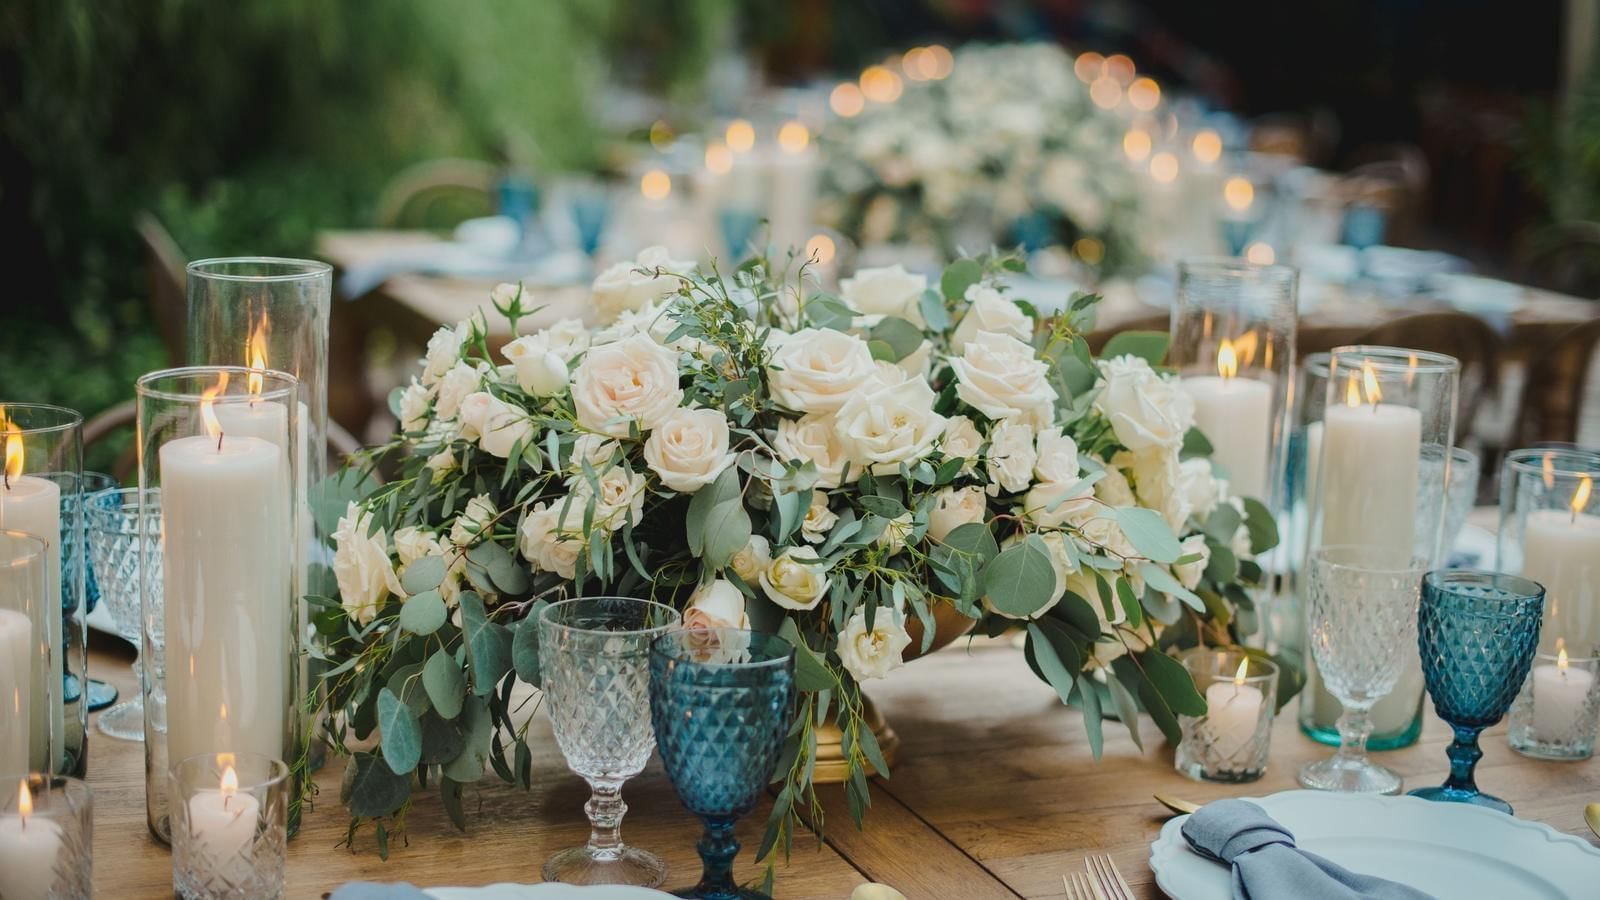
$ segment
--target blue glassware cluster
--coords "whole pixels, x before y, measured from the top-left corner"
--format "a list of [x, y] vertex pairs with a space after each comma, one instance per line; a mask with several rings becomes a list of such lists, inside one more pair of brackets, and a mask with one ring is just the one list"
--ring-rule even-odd
[[694, 629], [671, 632], [655, 640], [650, 659], [650, 708], [657, 744], [667, 774], [685, 807], [703, 820], [706, 830], [697, 847], [704, 866], [700, 883], [676, 896], [720, 900], [765, 900], [765, 895], [738, 887], [732, 876], [732, 863], [741, 845], [732, 835], [735, 823], [758, 804], [778, 762], [791, 720], [796, 695], [793, 646], [780, 637], [735, 629]]
[[1442, 570], [1428, 573], [1422, 585], [1418, 637], [1426, 685], [1440, 717], [1454, 730], [1454, 740], [1446, 750], [1452, 769], [1443, 785], [1409, 792], [1425, 799], [1468, 803], [1512, 813], [1510, 803], [1479, 791], [1474, 779], [1475, 766], [1483, 754], [1477, 743], [1481, 731], [1503, 718], [1527, 677], [1543, 622], [1544, 588], [1531, 580], [1509, 575], [1471, 570]]

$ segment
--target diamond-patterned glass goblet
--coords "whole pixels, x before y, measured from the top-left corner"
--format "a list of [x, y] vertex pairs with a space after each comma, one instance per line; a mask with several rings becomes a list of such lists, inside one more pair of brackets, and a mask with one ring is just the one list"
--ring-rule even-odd
[[1454, 730], [1454, 740], [1446, 751], [1452, 767], [1444, 785], [1409, 792], [1425, 799], [1469, 803], [1512, 813], [1510, 803], [1480, 792], [1474, 781], [1474, 768], [1483, 754], [1478, 745], [1480, 732], [1503, 718], [1527, 677], [1541, 630], [1545, 591], [1540, 584], [1516, 576], [1472, 570], [1432, 571], [1423, 580], [1418, 635], [1425, 680], [1438, 714]]
[[682, 617], [670, 607], [641, 599], [605, 597], [569, 600], [550, 605], [541, 611], [538, 625], [543, 685], [555, 738], [571, 770], [589, 782], [593, 795], [584, 807], [592, 826], [588, 844], [558, 853], [543, 866], [544, 879], [575, 884], [613, 884], [656, 887], [665, 879], [665, 863], [654, 854], [622, 844], [619, 824], [627, 808], [620, 798], [621, 785], [643, 769], [655, 746], [648, 700], [650, 642], [679, 625]]
[[1365, 745], [1373, 729], [1371, 711], [1376, 702], [1392, 691], [1404, 670], [1415, 631], [1420, 583], [1428, 561], [1410, 556], [1410, 550], [1368, 545], [1335, 545], [1318, 548], [1310, 556], [1307, 612], [1311, 652], [1326, 687], [1340, 702], [1344, 710], [1338, 721], [1341, 743], [1335, 756], [1305, 765], [1298, 774], [1300, 784], [1311, 789], [1363, 793], [1397, 794], [1403, 784], [1399, 774], [1369, 761]]
[[[136, 675], [142, 676], [141, 660], [137, 654], [142, 646], [142, 628], [140, 586], [140, 557], [160, 562], [159, 533], [140, 539], [141, 522], [151, 527], [158, 522], [157, 514], [141, 520], [141, 492], [137, 487], [107, 491], [88, 510], [87, 527], [90, 556], [102, 600], [109, 611], [119, 635], [132, 643], [136, 652], [133, 668]], [[144, 708], [142, 692], [136, 692], [133, 697], [101, 713], [98, 720], [98, 728], [109, 736], [123, 740], [142, 741], [144, 736]], [[158, 512], [159, 491], [152, 489], [146, 492], [152, 513]], [[160, 574], [155, 572], [151, 584], [160, 585]], [[153, 552], [141, 553], [142, 547]]]
[[656, 640], [651, 652], [650, 709], [663, 764], [684, 805], [703, 820], [706, 830], [697, 847], [703, 862], [702, 880], [695, 887], [677, 892], [677, 896], [713, 900], [767, 900], [764, 894], [740, 889], [732, 878], [732, 863], [741, 845], [732, 835], [736, 822], [757, 804], [778, 762], [794, 710], [794, 647], [779, 636], [720, 628], [675, 631]]

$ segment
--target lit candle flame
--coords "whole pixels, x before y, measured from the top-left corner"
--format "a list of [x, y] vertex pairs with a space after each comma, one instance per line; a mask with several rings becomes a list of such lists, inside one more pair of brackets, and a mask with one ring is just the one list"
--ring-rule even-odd
[[1555, 485], [1555, 473], [1552, 453], [1547, 453], [1543, 456], [1542, 465], [1543, 480], [1547, 489], [1553, 489]]
[[1362, 402], [1356, 373], [1351, 372], [1347, 380], [1347, 384], [1345, 394], [1345, 402], [1348, 407], [1359, 407]]
[[1247, 679], [1249, 660], [1246, 658], [1241, 660], [1234, 677], [1234, 685], [1237, 687], [1242, 686]]
[[1564, 678], [1569, 666], [1568, 654], [1564, 646], [1558, 647], [1557, 664], [1558, 670]]
[[264, 384], [263, 374], [267, 368], [267, 325], [264, 315], [261, 322], [252, 330], [247, 343], [247, 359], [251, 371], [247, 378], [248, 393], [253, 397], [260, 397]]
[[200, 400], [200, 410], [203, 423], [208, 436], [216, 439], [219, 452], [221, 450], [223, 435], [221, 424], [215, 413], [215, 397], [226, 389], [228, 378], [227, 373], [222, 373], [216, 386], [203, 391]]
[[26, 778], [19, 780], [18, 807], [18, 811], [25, 825], [27, 817], [33, 813], [33, 803], [31, 793], [28, 787]]
[[1382, 394], [1375, 369], [1370, 361], [1363, 361], [1362, 370], [1363, 385], [1367, 401], [1376, 409], [1382, 398]]
[[1586, 474], [1581, 479], [1573, 495], [1570, 506], [1574, 521], [1579, 513], [1585, 508], [1592, 493], [1592, 478]]
[[1415, 379], [1419, 360], [1416, 352], [1410, 352], [1408, 359], [1408, 366], [1405, 378], [1405, 384], [1407, 388], [1412, 387]]
[[1217, 367], [1219, 374], [1222, 378], [1230, 380], [1237, 376], [1238, 366], [1238, 359], [1233, 343], [1225, 339], [1221, 341], [1217, 357]]
[[8, 490], [12, 480], [19, 477], [23, 471], [24, 457], [24, 447], [20, 429], [0, 409], [0, 431], [5, 432], [4, 461], [4, 485]]
[[227, 809], [229, 799], [238, 792], [239, 784], [236, 772], [232, 765], [227, 765], [221, 777], [219, 789], [223, 803], [223, 809]]

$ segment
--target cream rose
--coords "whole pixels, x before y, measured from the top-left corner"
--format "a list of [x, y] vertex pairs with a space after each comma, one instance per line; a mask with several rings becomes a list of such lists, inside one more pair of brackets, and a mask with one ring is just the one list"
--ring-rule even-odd
[[587, 461], [594, 470], [598, 471], [608, 467], [614, 458], [619, 446], [618, 442], [604, 435], [585, 433], [579, 435], [574, 443], [569, 460], [569, 469], [574, 472], [581, 471], [583, 462]]
[[1179, 489], [1181, 475], [1178, 448], [1174, 447], [1149, 448], [1136, 453], [1118, 454], [1117, 458], [1127, 457], [1128, 467], [1140, 505], [1160, 512], [1170, 528], [1179, 534], [1192, 509]]
[[819, 604], [830, 586], [824, 565], [812, 547], [799, 546], [784, 550], [761, 571], [758, 577], [759, 584], [770, 600], [782, 608], [793, 610], [811, 610]]
[[981, 332], [966, 344], [963, 354], [949, 360], [958, 381], [956, 390], [959, 398], [992, 419], [1016, 418], [1037, 428], [1048, 427], [1053, 418], [1056, 395], [1047, 380], [1048, 365], [1036, 358], [1031, 346], [1007, 334]]
[[840, 280], [840, 294], [852, 309], [864, 316], [873, 317], [893, 316], [905, 319], [920, 327], [926, 325], [918, 304], [927, 284], [926, 276], [909, 273], [902, 265], [897, 264], [889, 267], [859, 269], [854, 276]]
[[982, 488], [976, 487], [946, 488], [937, 495], [929, 516], [927, 535], [936, 541], [943, 541], [952, 530], [963, 525], [984, 522], [987, 516], [987, 498]]
[[887, 549], [887, 556], [892, 556], [904, 549], [915, 529], [912, 514], [908, 512], [895, 517], [887, 522], [884, 530], [875, 541], [875, 546]]
[[951, 337], [950, 344], [952, 352], [959, 354], [981, 331], [1005, 334], [1025, 342], [1032, 337], [1034, 321], [1008, 298], [992, 287], [975, 284], [967, 289], [965, 296], [970, 305]]
[[980, 454], [983, 438], [969, 417], [961, 415], [949, 417], [944, 431], [939, 442], [940, 450], [948, 457], [954, 457], [968, 460], [968, 464], [962, 468], [964, 472], [971, 471]]
[[861, 390], [864, 384], [875, 379], [877, 371], [867, 343], [856, 336], [831, 329], [815, 329], [807, 328], [785, 337], [772, 355], [769, 373], [769, 383], [774, 400], [789, 408], [803, 413], [827, 413], [837, 411], [851, 395]]
[[1040, 481], [1070, 483], [1080, 479], [1081, 473], [1077, 445], [1072, 437], [1064, 435], [1058, 426], [1041, 430], [1037, 436], [1037, 460], [1035, 464], [1035, 474]]
[[333, 536], [335, 551], [332, 566], [340, 593], [342, 606], [350, 618], [364, 626], [374, 619], [384, 599], [391, 594], [404, 596], [389, 556], [387, 535], [383, 529], [370, 530], [371, 515], [352, 502], [347, 505], [346, 514], [338, 520]]
[[729, 448], [730, 436], [728, 420], [721, 411], [713, 409], [680, 409], [666, 416], [651, 433], [645, 443], [643, 453], [646, 462], [667, 488], [682, 493], [693, 493], [716, 479], [735, 459]]
[[629, 436], [629, 420], [637, 422], [641, 430], [650, 430], [681, 406], [683, 393], [679, 385], [678, 354], [643, 335], [635, 335], [620, 341], [590, 350], [578, 366], [573, 381], [573, 398], [579, 423], [586, 429], [619, 438]]
[[468, 395], [479, 390], [483, 379], [482, 373], [475, 367], [464, 362], [459, 362], [438, 380], [435, 402], [435, 412], [440, 419], [456, 419], [462, 400]]
[[829, 499], [827, 494], [820, 490], [813, 490], [810, 503], [800, 527], [804, 540], [814, 543], [820, 543], [826, 539], [828, 533], [838, 522], [838, 515], [829, 508]]
[[1130, 507], [1136, 505], [1136, 499], [1128, 480], [1115, 465], [1108, 465], [1105, 469], [1103, 477], [1094, 485], [1094, 494], [1104, 505], [1114, 507]]
[[442, 555], [442, 548], [437, 536], [411, 525], [396, 530], [393, 537], [395, 549], [403, 566], [428, 556]]
[[1093, 486], [1084, 486], [1081, 479], [1075, 481], [1038, 483], [1025, 494], [1023, 505], [1023, 515], [1030, 521], [1042, 527], [1061, 527], [1097, 507]]
[[471, 321], [462, 321], [452, 328], [448, 326], [442, 327], [431, 336], [427, 344], [421, 383], [426, 386], [432, 386], [457, 364], [460, 359], [461, 346], [471, 334]]
[[1003, 420], [991, 430], [987, 467], [992, 490], [1002, 489], [1009, 492], [1019, 492], [1027, 489], [1031, 483], [1037, 457], [1034, 441], [1034, 429], [1023, 421]]
[[747, 586], [753, 587], [759, 583], [760, 574], [772, 561], [768, 542], [763, 536], [753, 534], [745, 547], [736, 553], [730, 561], [729, 566]]
[[632, 472], [620, 465], [614, 465], [597, 473], [596, 479], [598, 490], [581, 474], [567, 478], [567, 485], [575, 503], [581, 510], [577, 521], [582, 522], [581, 511], [591, 498], [596, 503], [592, 522], [594, 527], [614, 531], [622, 528], [625, 520], [634, 526], [641, 522], [646, 491], [646, 480], [642, 474]]
[[732, 583], [723, 579], [715, 579], [698, 587], [691, 595], [683, 617], [683, 628], [716, 628], [749, 629], [750, 625], [746, 611], [744, 594]]
[[1224, 482], [1214, 477], [1211, 461], [1198, 457], [1182, 461], [1179, 466], [1179, 477], [1177, 491], [1193, 515], [1203, 522], [1213, 513], [1224, 496]]
[[1181, 446], [1185, 433], [1194, 423], [1194, 406], [1192, 398], [1179, 385], [1176, 379], [1162, 378], [1144, 359], [1126, 355], [1101, 362], [1102, 388], [1094, 405], [1107, 416], [1120, 443], [1134, 452], [1152, 448]]
[[548, 339], [541, 333], [522, 337], [505, 345], [501, 351], [512, 363], [519, 385], [524, 392], [537, 397], [554, 396], [564, 390], [569, 382], [568, 358], [552, 348]]
[[638, 310], [677, 291], [681, 284], [678, 274], [691, 274], [695, 268], [694, 262], [672, 260], [665, 246], [653, 246], [643, 249], [634, 261], [617, 263], [604, 271], [594, 281], [592, 289], [594, 306], [600, 324], [609, 324], [624, 312]]
[[428, 407], [430, 400], [430, 390], [414, 378], [401, 394], [398, 405], [402, 431], [412, 433], [424, 430], [428, 423]]
[[853, 614], [839, 635], [837, 649], [840, 661], [856, 680], [885, 677], [889, 672], [904, 665], [903, 652], [911, 640], [905, 628], [905, 613], [898, 609], [879, 607], [875, 612], [873, 628], [867, 629], [865, 607], [860, 607]]
[[[528, 511], [519, 529], [520, 549], [523, 556], [536, 570], [550, 572], [569, 580], [575, 578], [577, 559], [584, 549], [584, 543], [579, 534], [585, 503], [581, 498], [556, 498], [547, 503], [538, 503]], [[566, 512], [564, 525], [562, 511], [565, 505]]]
[[487, 529], [498, 513], [488, 494], [479, 494], [468, 501], [465, 507], [455, 520], [449, 533], [449, 539], [456, 547], [467, 547], [473, 545], [482, 537], [487, 537]]
[[839, 410], [836, 423], [836, 434], [844, 451], [853, 464], [871, 469], [876, 473], [890, 473], [898, 470], [899, 466], [922, 458], [932, 451], [935, 442], [943, 431], [946, 419], [933, 411], [935, 394], [925, 380], [919, 378], [875, 391], [855, 393]]
[[1196, 534], [1184, 539], [1180, 545], [1180, 556], [1198, 555], [1198, 559], [1193, 562], [1175, 564], [1171, 567], [1173, 574], [1185, 588], [1192, 590], [1197, 586], [1209, 562], [1211, 552], [1203, 535]]
[[802, 460], [814, 463], [819, 475], [817, 484], [825, 488], [834, 488], [859, 479], [862, 470], [855, 468], [847, 472], [848, 460], [835, 431], [835, 418], [833, 414], [809, 414], [798, 420], [780, 419], [774, 436], [773, 445], [784, 461]]
[[[532, 420], [520, 410], [492, 396], [488, 403], [484, 405], [481, 417], [475, 420], [473, 427], [479, 432], [479, 447], [496, 458], [507, 459], [520, 442], [525, 451], [535, 437]], [[535, 471], [539, 468], [540, 455], [536, 452], [530, 455]]]

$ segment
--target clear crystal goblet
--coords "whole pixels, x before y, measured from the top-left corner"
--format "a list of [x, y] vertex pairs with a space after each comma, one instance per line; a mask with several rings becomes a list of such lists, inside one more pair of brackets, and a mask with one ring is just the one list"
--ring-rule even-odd
[[543, 688], [556, 741], [572, 771], [589, 783], [593, 794], [584, 807], [592, 825], [588, 844], [560, 852], [544, 864], [544, 879], [580, 885], [607, 884], [657, 887], [665, 880], [666, 865], [658, 856], [622, 843], [619, 826], [627, 808], [620, 797], [621, 785], [642, 770], [656, 747], [649, 706], [649, 650], [653, 640], [678, 626], [682, 617], [670, 607], [641, 599], [598, 596], [554, 603], [541, 611], [538, 623]]
[[1340, 747], [1334, 756], [1305, 765], [1297, 775], [1301, 785], [1311, 789], [1359, 793], [1396, 794], [1402, 789], [1402, 776], [1369, 760], [1365, 746], [1373, 727], [1370, 714], [1375, 703], [1395, 688], [1415, 643], [1420, 586], [1428, 561], [1409, 555], [1411, 550], [1367, 545], [1328, 545], [1313, 551], [1309, 559], [1308, 621], [1311, 652], [1325, 685], [1344, 707], [1338, 722]]
[[[133, 644], [136, 654], [133, 664], [135, 675], [141, 677], [142, 617], [140, 594], [140, 557], [160, 561], [159, 534], [143, 539], [140, 533], [142, 520], [148, 528], [158, 521], [157, 515], [141, 520], [141, 492], [137, 487], [106, 491], [87, 511], [88, 544], [102, 602], [107, 606], [119, 635]], [[144, 705], [141, 691], [136, 691], [131, 698], [100, 713], [97, 726], [105, 735], [122, 740], [144, 741]], [[158, 490], [145, 491], [152, 512], [157, 511]], [[152, 584], [160, 585], [159, 573], [154, 573]], [[156, 552], [141, 553], [142, 547]]]

